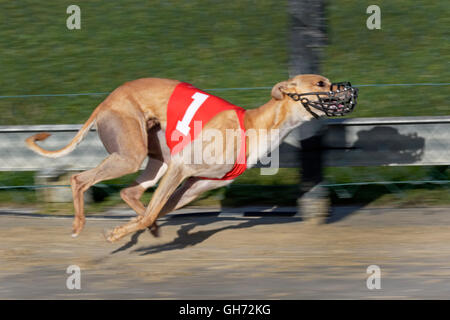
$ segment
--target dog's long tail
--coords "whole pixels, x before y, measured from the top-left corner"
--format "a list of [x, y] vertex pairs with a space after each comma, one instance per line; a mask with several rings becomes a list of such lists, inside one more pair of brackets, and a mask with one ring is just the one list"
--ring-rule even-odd
[[68, 145], [58, 150], [50, 151], [43, 148], [36, 144], [36, 141], [42, 141], [48, 138], [51, 134], [45, 132], [39, 133], [29, 137], [25, 140], [27, 147], [39, 154], [46, 157], [53, 158], [58, 158], [66, 155], [73, 151], [81, 141], [82, 141], [96, 121], [98, 107], [91, 115]]

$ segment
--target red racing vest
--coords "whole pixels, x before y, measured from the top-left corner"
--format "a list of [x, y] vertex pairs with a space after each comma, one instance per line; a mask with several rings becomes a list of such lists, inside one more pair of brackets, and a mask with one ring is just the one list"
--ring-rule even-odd
[[[228, 110], [235, 110], [239, 120], [241, 132], [241, 147], [236, 161], [232, 169], [221, 178], [202, 178], [212, 180], [229, 180], [234, 179], [245, 171], [247, 166], [246, 159], [246, 142], [244, 122], [245, 109], [234, 105], [225, 100], [205, 92], [196, 88], [190, 84], [182, 82], [176, 86], [168, 102], [167, 111], [166, 141], [172, 155], [181, 151], [184, 147], [192, 142], [199, 134], [208, 121], [221, 112]], [[201, 126], [200, 130], [194, 130], [194, 123]]]

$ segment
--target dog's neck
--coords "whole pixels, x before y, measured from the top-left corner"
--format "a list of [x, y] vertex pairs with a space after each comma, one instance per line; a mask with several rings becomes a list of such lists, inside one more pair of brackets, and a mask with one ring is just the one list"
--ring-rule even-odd
[[[245, 116], [245, 128], [247, 132], [253, 131], [259, 139], [247, 139], [248, 146], [247, 146], [249, 162], [255, 161], [267, 152], [275, 149], [290, 132], [304, 122], [311, 120], [314, 117], [306, 111], [303, 107], [298, 105], [298, 103], [288, 98], [281, 100], [272, 99], [258, 108], [247, 110]], [[270, 143], [266, 146], [263, 141], [261, 131], [270, 135]], [[276, 134], [272, 134], [270, 130], [276, 130]]]
[[303, 122], [311, 120], [314, 117], [306, 111], [303, 107], [299, 106], [299, 102], [296, 102], [288, 98], [281, 100], [276, 100], [272, 98], [271, 100], [259, 107], [254, 109], [250, 109], [246, 111], [245, 120], [245, 126], [246, 130], [253, 129], [257, 130], [262, 129], [268, 130], [275, 129], [281, 130], [292, 129], [298, 126]]

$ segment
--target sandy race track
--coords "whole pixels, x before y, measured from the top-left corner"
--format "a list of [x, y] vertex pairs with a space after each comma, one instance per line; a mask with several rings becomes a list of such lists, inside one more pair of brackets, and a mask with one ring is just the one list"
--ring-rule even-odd
[[[220, 213], [210, 211], [201, 215], [172, 215], [161, 221], [162, 233], [161, 238], [155, 238], [145, 230], [114, 244], [107, 243], [102, 236], [103, 228], [110, 228], [127, 221], [116, 217], [89, 218], [82, 234], [76, 239], [70, 238], [71, 218], [37, 217], [3, 212], [0, 217], [0, 298], [5, 299], [96, 299], [100, 298], [127, 299], [143, 298], [170, 299], [313, 299], [450, 298], [450, 208], [379, 209], [335, 208], [334, 214], [327, 224], [318, 225], [301, 221], [299, 217], [273, 213], [242, 214], [246, 210]], [[368, 290], [366, 283], [368, 277], [367, 268], [372, 264], [381, 268], [381, 289]], [[66, 280], [71, 275], [65, 272], [70, 265], [78, 265], [81, 271], [81, 290], [66, 288]]]

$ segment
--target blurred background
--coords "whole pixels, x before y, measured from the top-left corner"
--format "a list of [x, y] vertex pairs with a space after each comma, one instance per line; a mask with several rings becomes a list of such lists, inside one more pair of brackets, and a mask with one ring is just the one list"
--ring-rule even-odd
[[[426, 1], [376, 1], [381, 9], [381, 30], [368, 30], [366, 9], [373, 1], [300, 1], [261, 0], [217, 1], [211, 0], [165, 1], [75, 1], [81, 9], [81, 30], [68, 30], [66, 9], [74, 1], [0, 1], [0, 125], [82, 124], [107, 94], [126, 81], [144, 77], [173, 78], [192, 83], [246, 109], [255, 108], [269, 100], [271, 86], [288, 78], [295, 68], [295, 33], [301, 16], [307, 14], [298, 6], [323, 5], [317, 54], [319, 72], [333, 81], [351, 81], [359, 90], [359, 103], [350, 118], [373, 117], [450, 116], [449, 96], [450, 90], [450, 30], [450, 3], [444, 0]], [[324, 178], [337, 188], [329, 186], [332, 204], [366, 204], [386, 206], [450, 205], [449, 189], [450, 171], [447, 166], [401, 166], [391, 167], [372, 166], [368, 167], [325, 167]], [[258, 169], [250, 169], [230, 187], [208, 192], [193, 205], [295, 205], [301, 174], [297, 168], [283, 168], [275, 176], [261, 176]], [[72, 203], [43, 204], [35, 189], [36, 172], [20, 171], [2, 171], [0, 175], [0, 207], [36, 207], [41, 212], [72, 213]], [[135, 174], [123, 178], [105, 182], [93, 188], [92, 201], [86, 209], [91, 213], [100, 212], [112, 207], [125, 207], [117, 192], [124, 186], [134, 180]], [[152, 189], [145, 194], [144, 203], [151, 197]], [[371, 182], [390, 182], [386, 184], [371, 184]]]

